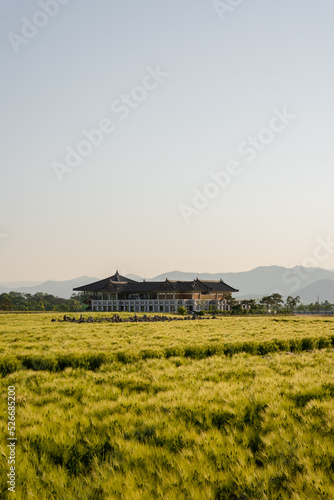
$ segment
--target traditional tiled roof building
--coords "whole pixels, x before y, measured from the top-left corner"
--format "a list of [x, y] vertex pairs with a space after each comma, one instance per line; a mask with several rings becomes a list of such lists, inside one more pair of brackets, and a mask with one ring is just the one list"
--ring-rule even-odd
[[192, 281], [172, 281], [167, 279], [163, 281], [146, 281], [138, 282], [122, 276], [117, 271], [114, 275], [99, 281], [76, 288], [73, 290], [81, 292], [86, 296], [85, 301], [90, 305], [91, 310], [100, 311], [158, 312], [175, 312], [179, 306], [184, 306], [191, 312], [213, 307], [219, 310], [229, 310], [228, 300], [232, 297], [232, 293], [239, 291], [220, 280], [216, 281], [201, 280], [197, 278]]

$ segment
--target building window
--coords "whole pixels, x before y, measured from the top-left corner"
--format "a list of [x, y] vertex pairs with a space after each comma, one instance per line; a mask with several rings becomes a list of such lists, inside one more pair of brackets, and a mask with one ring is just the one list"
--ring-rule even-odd
[[160, 312], [163, 312], [164, 311], [164, 307], [162, 306], [160, 306]]
[[141, 312], [144, 312], [145, 310], [144, 306], [141, 306]]
[[175, 312], [175, 306], [171, 306], [170, 308], [171, 312]]
[[153, 312], [153, 306], [149, 306], [149, 312]]
[[131, 306], [131, 312], [134, 312], [134, 306]]

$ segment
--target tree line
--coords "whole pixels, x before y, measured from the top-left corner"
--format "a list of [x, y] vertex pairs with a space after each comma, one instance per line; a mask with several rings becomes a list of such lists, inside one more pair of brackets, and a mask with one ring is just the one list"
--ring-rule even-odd
[[33, 294], [28, 293], [24, 294], [19, 292], [12, 291], [8, 293], [4, 293], [0, 295], [0, 310], [5, 311], [47, 311], [72, 312], [81, 311], [87, 307], [81, 302], [81, 296], [77, 294], [72, 294], [71, 298], [67, 299], [56, 297], [50, 294], [40, 292]]
[[238, 302], [233, 298], [228, 301], [232, 314], [245, 314], [249, 313], [258, 314], [290, 314], [294, 312], [317, 313], [334, 313], [334, 304], [330, 304], [327, 300], [321, 303], [300, 304], [300, 296], [293, 297], [289, 295], [284, 301], [284, 297], [278, 293], [274, 293], [271, 295], [263, 297], [259, 300], [252, 299], [248, 300], [242, 300]]
[[[286, 314], [294, 312], [308, 312], [312, 313], [321, 312], [334, 312], [334, 305], [326, 301], [321, 303], [301, 304], [299, 295], [295, 297], [289, 296], [284, 301], [284, 297], [278, 293], [273, 293], [272, 295], [263, 297], [259, 300], [251, 299], [238, 301], [234, 298], [230, 298], [227, 302], [230, 307], [230, 311], [224, 311], [223, 313], [230, 314], [269, 314], [273, 313]], [[12, 292], [0, 294], [0, 310], [5, 311], [47, 311], [70, 312], [76, 312], [85, 310], [88, 306], [82, 303], [83, 296], [79, 294], [72, 294], [70, 299], [59, 298], [50, 294], [40, 292], [33, 294], [16, 292]], [[223, 312], [210, 308], [210, 313], [221, 313]]]

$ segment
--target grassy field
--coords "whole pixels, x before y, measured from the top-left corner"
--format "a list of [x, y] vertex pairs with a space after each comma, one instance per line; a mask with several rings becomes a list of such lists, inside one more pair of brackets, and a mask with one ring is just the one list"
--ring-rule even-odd
[[175, 323], [121, 324], [51, 323], [51, 318], [62, 318], [59, 314], [34, 315], [0, 315], [1, 423], [1, 471], [0, 498], [12, 498], [6, 494], [7, 456], [7, 387], [15, 385], [17, 397], [17, 499], [24, 499], [218, 499], [334, 499], [334, 375], [334, 320], [326, 318], [288, 318], [232, 317]]

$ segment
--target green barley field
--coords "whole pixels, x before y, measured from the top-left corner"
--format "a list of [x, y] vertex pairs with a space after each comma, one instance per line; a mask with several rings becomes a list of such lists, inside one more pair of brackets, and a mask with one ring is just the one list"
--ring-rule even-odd
[[[1, 428], [1, 471], [0, 498], [79, 500], [118, 499], [215, 500], [282, 499], [334, 499], [334, 319], [314, 317], [225, 317], [217, 319], [158, 323], [75, 323], [51, 322], [51, 318], [62, 319], [62, 314], [0, 314]], [[7, 437], [7, 386], [15, 386], [17, 427], [16, 468], [16, 494], [7, 491], [8, 458]]]

